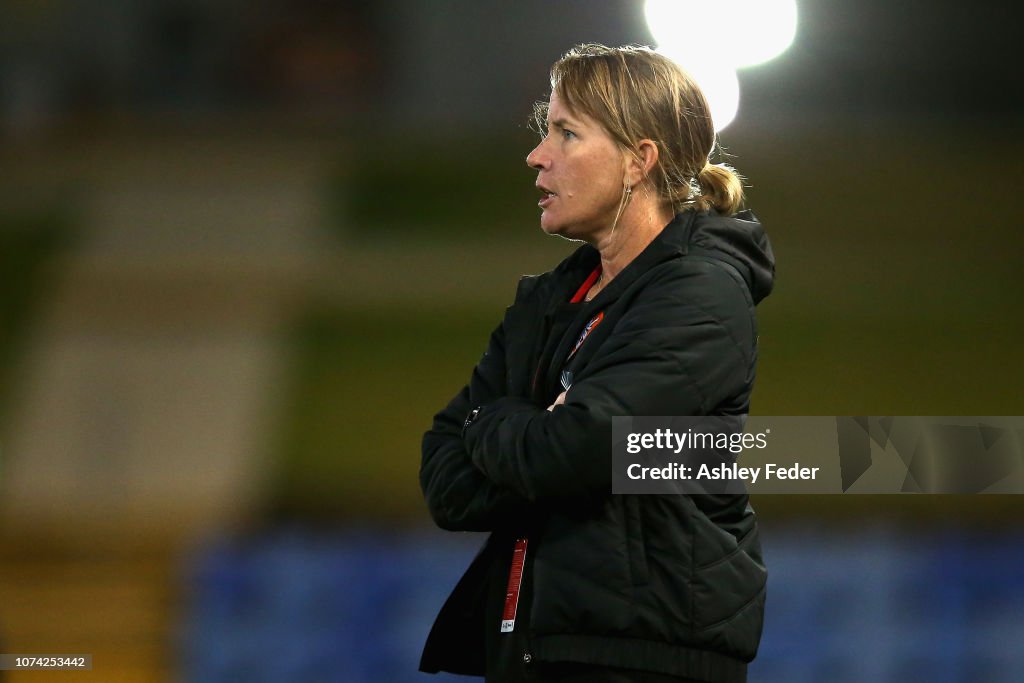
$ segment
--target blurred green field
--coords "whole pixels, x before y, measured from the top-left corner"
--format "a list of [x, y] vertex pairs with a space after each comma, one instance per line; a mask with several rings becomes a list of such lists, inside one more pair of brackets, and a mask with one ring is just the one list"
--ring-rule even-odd
[[296, 330], [297, 352], [291, 402], [286, 416], [275, 505], [278, 512], [293, 516], [398, 516], [419, 511], [418, 475], [419, 439], [433, 416], [468, 379], [468, 372], [479, 357], [495, 320], [485, 312], [437, 312], [398, 309], [378, 312], [324, 312], [311, 318]]
[[0, 423], [4, 423], [19, 363], [23, 356], [29, 324], [40, 303], [55, 283], [57, 276], [48, 266], [59, 252], [68, 246], [72, 238], [75, 222], [72, 211], [66, 206], [14, 210], [8, 209], [0, 213]]
[[[1016, 204], [1024, 156], [1021, 134], [968, 126], [940, 128], [924, 125], [897, 130], [861, 126], [844, 131], [729, 129], [725, 138], [734, 164], [750, 179], [749, 203], [768, 228], [779, 262], [775, 292], [759, 308], [761, 358], [752, 411], [762, 415], [955, 415], [1024, 414], [1024, 366], [1018, 354], [1024, 332], [1019, 261], [1024, 235]], [[525, 129], [505, 138], [380, 139], [354, 134], [322, 186], [327, 228], [336, 238], [332, 275], [288, 313], [290, 368], [274, 451], [268, 506], [272, 514], [334, 519], [382, 517], [421, 521], [425, 515], [417, 484], [420, 438], [434, 414], [463, 385], [514, 292], [517, 275], [551, 269], [574, 245], [540, 234], [533, 173], [522, 160], [537, 138]], [[0, 235], [1, 397], [6, 396], [35, 304], [60, 275], [47, 265], [74, 224], [70, 211], [52, 210], [6, 217]]]

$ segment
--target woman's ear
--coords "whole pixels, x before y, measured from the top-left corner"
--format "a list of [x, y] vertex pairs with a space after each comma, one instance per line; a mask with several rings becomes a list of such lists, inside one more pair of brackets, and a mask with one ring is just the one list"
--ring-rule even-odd
[[656, 165], [659, 157], [659, 148], [651, 139], [643, 139], [638, 142], [635, 150], [628, 154], [627, 158], [625, 183], [632, 187], [645, 180]]

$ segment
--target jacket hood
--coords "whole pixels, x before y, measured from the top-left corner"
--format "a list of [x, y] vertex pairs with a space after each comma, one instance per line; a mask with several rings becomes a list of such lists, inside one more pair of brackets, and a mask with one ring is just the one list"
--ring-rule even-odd
[[[634, 280], [650, 268], [665, 260], [687, 254], [692, 249], [700, 249], [734, 267], [744, 280], [755, 304], [767, 297], [773, 289], [775, 261], [770, 243], [760, 223], [748, 209], [731, 216], [723, 216], [714, 211], [698, 212], [689, 210], [678, 214], [640, 255], [622, 271], [594, 301], [606, 300], [622, 291]], [[564, 280], [562, 286], [575, 288], [600, 262], [600, 255], [597, 249], [588, 244], [581, 247], [563, 261], [553, 272], [558, 280]], [[521, 299], [539, 285], [540, 278], [528, 275], [520, 281], [517, 300]]]
[[725, 260], [737, 268], [746, 282], [755, 303], [759, 302], [772, 292], [775, 269], [775, 258], [768, 238], [760, 223], [751, 211], [745, 210], [731, 216], [722, 216], [714, 212], [693, 214], [689, 232], [688, 244], [721, 254]]

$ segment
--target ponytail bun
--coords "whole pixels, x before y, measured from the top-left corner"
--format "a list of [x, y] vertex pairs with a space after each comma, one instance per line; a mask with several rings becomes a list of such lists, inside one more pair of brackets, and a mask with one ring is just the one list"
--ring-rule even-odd
[[742, 179], [732, 168], [724, 164], [706, 164], [695, 179], [699, 189], [699, 194], [695, 194], [691, 199], [693, 206], [702, 211], [713, 208], [723, 215], [731, 215], [740, 210], [744, 197]]

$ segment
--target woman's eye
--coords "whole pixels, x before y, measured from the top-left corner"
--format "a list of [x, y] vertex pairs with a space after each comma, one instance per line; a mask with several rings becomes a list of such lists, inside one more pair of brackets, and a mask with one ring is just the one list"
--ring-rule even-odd
[[562, 132], [563, 138], [567, 140], [571, 139], [576, 137], [576, 134], [572, 131], [567, 129], [563, 129]]

